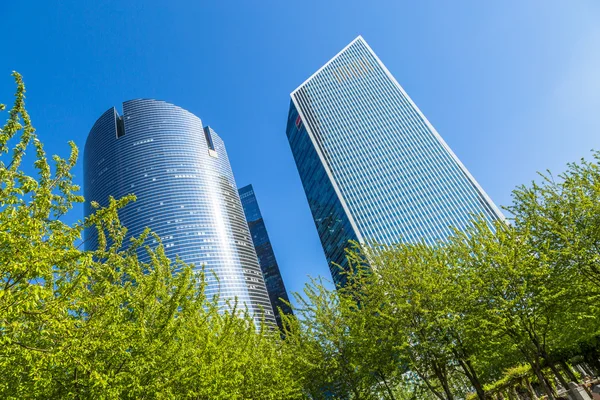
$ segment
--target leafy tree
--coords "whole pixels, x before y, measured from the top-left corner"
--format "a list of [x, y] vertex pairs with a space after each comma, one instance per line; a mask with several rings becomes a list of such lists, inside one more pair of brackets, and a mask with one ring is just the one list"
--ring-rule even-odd
[[[355, 245], [347, 253], [349, 268], [345, 286], [329, 291], [321, 278], [313, 280], [297, 298], [296, 316], [285, 316], [283, 339], [276, 330], [255, 322], [242, 305], [205, 296], [206, 271], [167, 258], [162, 245], [148, 247], [149, 231], [125, 244], [126, 228], [119, 222], [117, 210], [136, 198], [113, 199], [84, 221], [69, 225], [60, 220], [77, 202], [83, 202], [70, 173], [77, 160], [77, 148], [71, 143], [71, 155], [66, 159], [54, 156], [50, 164], [24, 107], [25, 89], [20, 75], [14, 74], [17, 87], [15, 102], [0, 133], [0, 377], [0, 395], [4, 398], [88, 398], [299, 399], [461, 399], [471, 390], [480, 400], [504, 391], [514, 397], [517, 385], [532, 396], [534, 381], [553, 399], [557, 392], [545, 373], [550, 369], [565, 387], [566, 379], [577, 380], [567, 361], [576, 355], [600, 371], [600, 275], [600, 153], [594, 153], [594, 161], [572, 164], [556, 181], [550, 174], [542, 175], [542, 182], [516, 188], [510, 211], [514, 217], [511, 223], [498, 222], [492, 226], [480, 219], [440, 244]], [[81, 234], [85, 228], [98, 229], [100, 247], [94, 251], [81, 251]], [[32, 157], [35, 175], [26, 174], [23, 164]], [[141, 251], [149, 253], [149, 262], [141, 262], [136, 255]]]
[[[597, 259], [597, 196], [599, 184], [597, 164], [584, 162], [579, 165], [572, 164], [560, 183], [549, 180], [541, 186], [522, 187], [516, 190], [514, 204], [509, 208], [516, 214], [512, 225], [499, 221], [493, 225], [477, 218], [470, 229], [458, 231], [445, 243], [432, 246], [419, 244], [376, 245], [360, 246], [347, 254], [352, 271], [347, 277], [347, 285], [335, 292], [327, 291], [319, 281], [307, 286], [304, 298], [299, 298], [301, 319], [288, 334], [288, 342], [295, 343], [302, 354], [312, 355], [305, 363], [316, 393], [336, 393], [348, 398], [367, 398], [379, 386], [369, 378], [375, 375], [374, 362], [383, 367], [392, 399], [402, 380], [411, 382], [414, 389], [424, 385], [436, 398], [449, 399], [462, 396], [472, 388], [480, 399], [486, 398], [486, 387], [501, 378], [501, 371], [527, 362], [537, 382], [550, 398], [556, 397], [556, 390], [543, 371], [548, 367], [565, 388], [567, 384], [564, 374], [570, 379], [577, 379], [566, 362], [565, 354], [598, 339], [598, 292], [594, 276]], [[368, 344], [375, 344], [382, 353], [370, 350]], [[531, 391], [531, 385], [526, 383], [523, 390]], [[587, 345], [590, 354], [596, 347]]]
[[480, 376], [482, 369], [475, 357], [481, 350], [478, 342], [480, 331], [473, 319], [470, 295], [459, 283], [461, 272], [457, 267], [456, 252], [452, 252], [448, 245], [440, 244], [434, 247], [423, 243], [386, 246], [375, 246], [363, 247], [362, 252], [373, 268], [374, 282], [371, 288], [384, 294], [382, 316], [388, 319], [390, 325], [407, 336], [407, 340], [401, 345], [402, 352], [409, 361], [408, 366], [437, 398], [450, 399], [463, 396], [470, 386], [475, 388], [479, 397], [483, 399], [485, 394]]
[[457, 302], [461, 299], [460, 288], [455, 284], [456, 272], [448, 258], [452, 254], [441, 247], [408, 244], [393, 246], [356, 246], [348, 254], [350, 269], [346, 277], [346, 284], [335, 291], [327, 290], [320, 280], [315, 280], [305, 288], [304, 297], [298, 296], [299, 307], [295, 312], [299, 319], [289, 319], [285, 342], [294, 347], [294, 352], [303, 355], [304, 368], [302, 372], [314, 385], [308, 393], [315, 399], [334, 394], [342, 398], [408, 398], [418, 393], [418, 398], [427, 398], [427, 392], [440, 399], [451, 399], [465, 394], [470, 388], [468, 381], [479, 386], [481, 399], [485, 396], [471, 350], [470, 338], [461, 330]]
[[298, 305], [294, 312], [297, 317], [289, 316], [285, 318], [285, 331], [286, 343], [298, 357], [299, 374], [305, 376], [305, 394], [314, 399], [333, 398], [374, 399], [397, 399], [397, 387], [406, 368], [396, 347], [402, 332], [393, 332], [388, 322], [382, 315], [383, 292], [372, 291], [367, 288], [372, 282], [369, 271], [361, 267], [362, 262], [354, 254], [349, 253], [350, 266], [354, 270], [347, 274], [346, 285], [335, 290], [328, 290], [321, 279], [312, 280], [304, 289], [304, 296], [296, 295]]
[[476, 294], [478, 321], [481, 329], [487, 333], [487, 341], [491, 345], [496, 338], [507, 338], [530, 366], [550, 399], [557, 395], [543, 377], [542, 369], [548, 365], [565, 387], [567, 382], [556, 368], [552, 353], [574, 340], [589, 335], [597, 325], [597, 317], [590, 313], [597, 297], [573, 281], [573, 275], [568, 270], [556, 267], [553, 248], [536, 246], [530, 235], [531, 230], [522, 225], [509, 226], [499, 222], [492, 231], [484, 222], [480, 221], [466, 232], [458, 232], [454, 238], [454, 248], [462, 252], [460, 269], [470, 284], [469, 288]]
[[596, 293], [600, 288], [600, 152], [594, 152], [592, 161], [581, 160], [580, 163], [569, 163], [566, 171], [556, 179], [549, 172], [541, 175], [541, 183], [532, 182], [530, 186], [520, 186], [513, 192], [514, 202], [508, 209], [514, 216], [515, 225], [521, 229], [528, 229], [528, 238], [536, 248], [549, 250], [554, 269], [569, 269], [574, 286], [580, 284], [579, 275], [588, 283], [594, 284]]
[[[219, 299], [205, 297], [205, 276], [182, 262], [168, 260], [161, 245], [151, 248], [144, 246], [150, 231], [124, 244], [126, 229], [119, 223], [117, 210], [135, 198], [111, 199], [107, 208], [99, 208], [85, 221], [70, 225], [61, 222], [61, 217], [83, 198], [76, 194], [79, 189], [72, 181], [71, 170], [77, 159], [77, 148], [71, 143], [70, 158], [53, 157], [54, 167], [50, 166], [24, 106], [25, 89], [20, 74], [14, 73], [17, 86], [15, 102], [0, 133], [0, 334], [0, 397], [10, 399], [24, 398], [67, 399], [99, 398], [292, 399], [300, 397], [300, 381], [292, 374], [293, 354], [289, 353], [276, 332], [263, 325], [257, 327], [250, 316], [234, 302], [225, 309], [219, 309]], [[99, 233], [99, 248], [94, 252], [79, 249], [82, 230], [87, 227], [96, 228]], [[35, 151], [34, 167], [38, 176], [29, 176], [22, 168], [26, 150], [32, 147]], [[145, 247], [150, 256], [149, 263], [140, 262], [136, 254]]]

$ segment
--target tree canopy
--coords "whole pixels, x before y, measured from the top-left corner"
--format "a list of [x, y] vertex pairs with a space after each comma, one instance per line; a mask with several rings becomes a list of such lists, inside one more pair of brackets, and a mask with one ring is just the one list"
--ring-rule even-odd
[[313, 281], [298, 299], [301, 321], [290, 325], [289, 340], [299, 349], [309, 348], [304, 364], [317, 389], [328, 388], [342, 398], [431, 398], [447, 399], [464, 398], [470, 393], [482, 399], [518, 388], [530, 397], [545, 394], [549, 399], [557, 396], [556, 379], [565, 390], [569, 381], [580, 381], [568, 362], [573, 359], [585, 360], [594, 375], [599, 376], [600, 294], [598, 283], [600, 224], [600, 153], [595, 152], [591, 161], [569, 164], [566, 172], [554, 180], [549, 173], [541, 175], [541, 182], [517, 188], [513, 193], [514, 202], [507, 210], [512, 216], [509, 221], [498, 220], [492, 225], [475, 216], [470, 227], [433, 246], [418, 242], [381, 245], [376, 243], [358, 244], [348, 251], [350, 269], [345, 272], [348, 284], [331, 293], [320, 281]]
[[[119, 222], [117, 210], [135, 198], [112, 199], [106, 208], [98, 208], [87, 220], [71, 225], [62, 222], [61, 217], [77, 202], [83, 202], [70, 172], [77, 160], [77, 148], [71, 143], [71, 156], [66, 160], [54, 155], [51, 166], [25, 108], [25, 90], [21, 76], [14, 72], [17, 89], [14, 104], [0, 133], [0, 343], [0, 397], [5, 398], [95, 398], [291, 399], [300, 397], [300, 379], [293, 375], [293, 358], [283, 345], [278, 334], [265, 326], [256, 326], [242, 307], [234, 302], [225, 310], [218, 308], [218, 299], [205, 297], [205, 273], [165, 256], [162, 246], [144, 249], [151, 255], [149, 263], [139, 262], [137, 253], [150, 231], [128, 243], [123, 243], [126, 230]], [[86, 226], [98, 229], [100, 246], [95, 252], [81, 250], [81, 233]], [[27, 175], [21, 166], [30, 147], [35, 151], [35, 176]]]
[[[126, 229], [119, 221], [118, 210], [136, 197], [111, 199], [107, 208], [96, 205], [94, 214], [74, 224], [63, 223], [63, 216], [83, 200], [71, 174], [79, 153], [72, 142], [69, 158], [47, 157], [25, 107], [25, 90], [21, 76], [14, 72], [17, 89], [14, 102], [0, 131], [0, 390], [1, 398], [88, 399], [137, 398], [160, 399], [409, 399], [516, 398], [557, 397], [557, 384], [583, 380], [582, 373], [600, 376], [600, 152], [593, 153], [593, 160], [569, 164], [566, 171], [555, 179], [549, 172], [540, 175], [541, 181], [518, 187], [513, 194], [509, 221], [497, 221], [491, 225], [474, 216], [472, 226], [433, 246], [422, 243], [353, 243], [347, 250], [346, 285], [329, 291], [322, 278], [314, 278], [294, 302], [295, 315], [284, 315], [282, 333], [265, 324], [256, 324], [243, 305], [231, 300], [224, 308], [218, 297], [207, 297], [205, 289], [208, 270], [166, 258], [163, 246], [147, 247], [149, 231], [125, 243]], [[92, 252], [81, 249], [83, 229], [97, 229], [100, 247]], [[149, 253], [149, 262], [141, 262], [136, 255], [141, 251]]]

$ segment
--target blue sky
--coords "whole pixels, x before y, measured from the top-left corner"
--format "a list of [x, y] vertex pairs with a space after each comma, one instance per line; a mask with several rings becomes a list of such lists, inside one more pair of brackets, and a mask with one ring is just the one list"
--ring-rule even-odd
[[[23, 74], [28, 88], [28, 108], [48, 152], [67, 155], [66, 141], [73, 140], [82, 149], [88, 131], [102, 112], [131, 98], [160, 98], [188, 109], [214, 128], [225, 140], [238, 186], [253, 183], [288, 291], [300, 291], [309, 274], [330, 276], [285, 134], [290, 92], [358, 35], [362, 35], [498, 206], [509, 204], [514, 186], [532, 181], [539, 170], [563, 171], [566, 163], [590, 156], [590, 149], [600, 149], [600, 4], [595, 0], [556, 1], [552, 0], [459, 1], [355, 1], [349, 0], [305, 1], [99, 1], [64, 0], [58, 1], [5, 1], [0, 10], [4, 40], [0, 60], [0, 102], [11, 102], [14, 87], [9, 73], [15, 69]], [[83, 217], [81, 206], [69, 215], [71, 222]], [[75, 172], [78, 183], [82, 180], [81, 162]]]

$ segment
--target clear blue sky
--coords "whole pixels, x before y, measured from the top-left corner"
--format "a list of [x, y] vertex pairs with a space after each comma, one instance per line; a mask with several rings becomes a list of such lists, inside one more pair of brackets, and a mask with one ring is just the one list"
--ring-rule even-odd
[[[167, 100], [191, 111], [216, 130], [225, 140], [238, 186], [253, 183], [288, 290], [300, 291], [308, 274], [330, 276], [285, 134], [289, 93], [359, 34], [363, 36], [497, 205], [510, 204], [512, 188], [535, 178], [537, 170], [563, 171], [566, 162], [589, 156], [591, 148], [600, 149], [600, 4], [597, 0], [411, 1], [355, 1], [347, 0], [293, 1], [158, 1], [6, 0], [0, 7], [3, 41], [0, 59], [0, 102], [12, 102], [11, 70], [22, 72], [28, 87], [28, 109], [49, 153], [67, 154], [66, 142], [73, 139], [81, 149], [89, 129], [102, 112], [129, 99], [143, 97]], [[70, 215], [72, 221], [82, 218], [81, 206]], [[82, 163], [75, 171], [78, 183], [82, 181]]]

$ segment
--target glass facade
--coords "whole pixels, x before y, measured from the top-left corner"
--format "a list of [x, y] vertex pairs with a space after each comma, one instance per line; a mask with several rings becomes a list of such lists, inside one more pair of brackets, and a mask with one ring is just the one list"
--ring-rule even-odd
[[[96, 121], [89, 134], [84, 149], [84, 173], [85, 215], [92, 213], [90, 202], [96, 201], [103, 206], [107, 204], [109, 196], [119, 198], [131, 193], [137, 195], [137, 201], [126, 206], [119, 213], [122, 223], [128, 228], [127, 237], [140, 235], [149, 226], [162, 240], [167, 256], [174, 260], [176, 256], [197, 268], [204, 266], [216, 276], [208, 274], [207, 296], [218, 294], [222, 300], [237, 298], [257, 318], [264, 316], [269, 323], [275, 323], [271, 305], [246, 221], [231, 168], [223, 141], [210, 127], [203, 127], [201, 120], [190, 112], [169, 103], [153, 100], [134, 100], [123, 103], [122, 117], [112, 107]], [[97, 234], [93, 228], [85, 231], [85, 248], [92, 249], [97, 247]], [[142, 249], [138, 255], [143, 262], [149, 261], [146, 252]]]
[[238, 190], [253, 242], [256, 251], [272, 306], [278, 326], [282, 328], [281, 317], [279, 313], [280, 308], [284, 314], [292, 314], [291, 308], [281, 300], [290, 301], [284, 284], [266, 228], [252, 185], [248, 185]]
[[452, 232], [451, 227], [464, 230], [474, 215], [481, 215], [489, 221], [503, 218], [501, 213], [362, 38], [358, 37], [293, 92], [287, 122], [287, 135], [324, 250], [336, 283], [341, 283], [334, 263], [345, 266], [344, 251], [348, 240], [373, 241], [385, 244], [423, 241], [430, 244], [445, 240]]

